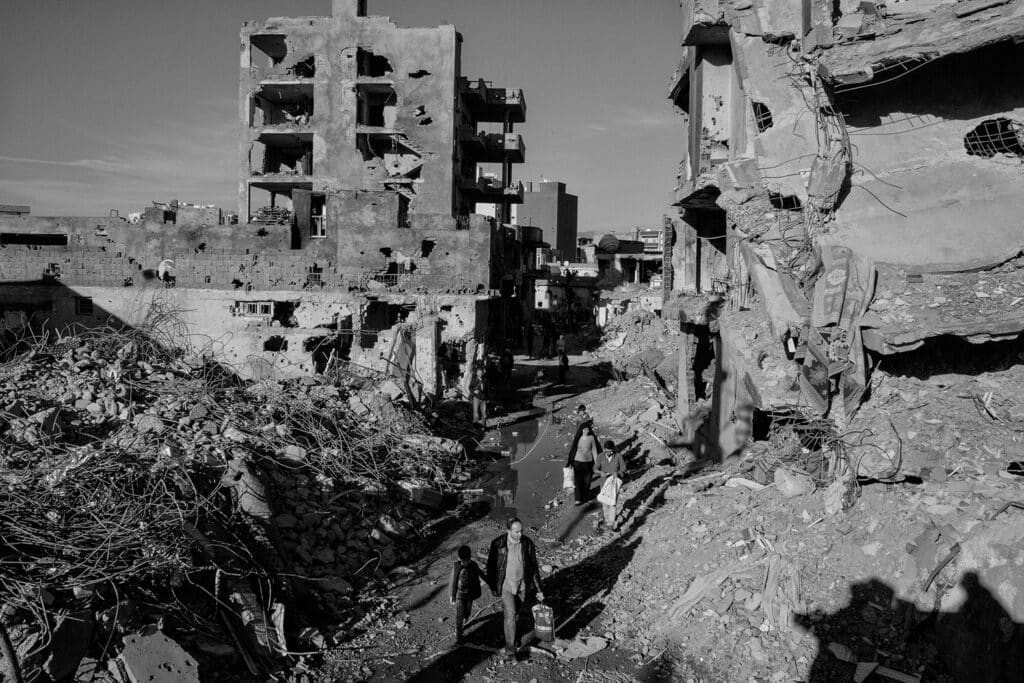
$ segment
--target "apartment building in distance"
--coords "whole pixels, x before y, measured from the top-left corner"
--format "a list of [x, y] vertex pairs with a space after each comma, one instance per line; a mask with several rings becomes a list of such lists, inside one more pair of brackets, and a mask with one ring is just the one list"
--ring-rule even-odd
[[[463, 370], [482, 349], [495, 323], [489, 312], [502, 310], [500, 284], [519, 264], [509, 262], [508, 233], [493, 219], [472, 214], [476, 202], [497, 203], [506, 217], [523, 192], [509, 181], [513, 164], [524, 160], [525, 147], [514, 127], [526, 119], [522, 90], [503, 88], [462, 75], [461, 35], [450, 24], [429, 28], [401, 28], [386, 17], [368, 15], [365, 0], [334, 0], [330, 17], [283, 17], [244, 23], [240, 33], [238, 225], [161, 205], [133, 224], [116, 217], [44, 217], [0, 214], [0, 307], [14, 319], [57, 328], [64, 325], [138, 324], [158, 300], [178, 310], [193, 342], [204, 340], [244, 375], [317, 373], [334, 361], [350, 361], [409, 381], [412, 392], [437, 393], [439, 356], [462, 359]], [[501, 164], [501, 177], [481, 179], [477, 164]]]

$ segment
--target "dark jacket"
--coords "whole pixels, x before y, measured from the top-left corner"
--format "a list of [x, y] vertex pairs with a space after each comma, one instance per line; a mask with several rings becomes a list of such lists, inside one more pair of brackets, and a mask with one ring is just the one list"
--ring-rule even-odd
[[481, 574], [480, 569], [476, 562], [472, 560], [465, 561], [456, 560], [453, 567], [450, 587], [452, 599], [468, 599], [475, 600], [481, 596], [481, 587], [480, 582]]
[[[494, 595], [498, 595], [505, 580], [508, 550], [507, 545], [508, 533], [503, 533], [491, 542], [486, 569], [486, 582]], [[520, 542], [522, 546], [524, 569], [524, 580], [527, 599], [540, 589], [540, 577], [535, 545], [531, 539], [523, 535]]]
[[622, 454], [615, 450], [605, 451], [597, 458], [596, 464], [598, 472], [607, 475], [613, 475], [621, 478], [627, 469]]
[[[593, 419], [589, 417], [580, 422], [576, 429], [568, 454], [567, 460], [565, 466], [571, 468], [573, 462], [578, 444], [584, 427], [589, 425], [593, 431]], [[603, 448], [595, 432], [595, 440], [598, 453], [603, 453]]]

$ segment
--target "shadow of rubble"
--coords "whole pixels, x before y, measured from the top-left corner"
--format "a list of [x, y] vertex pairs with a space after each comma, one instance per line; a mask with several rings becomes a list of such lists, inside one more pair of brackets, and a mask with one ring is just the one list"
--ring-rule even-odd
[[793, 615], [797, 624], [812, 631], [819, 642], [819, 654], [813, 663], [807, 681], [818, 683], [851, 679], [859, 662], [874, 662], [901, 673], [921, 675], [922, 680], [939, 682], [968, 681], [975, 683], [1008, 683], [1022, 680], [1024, 668], [1024, 625], [1014, 621], [990, 590], [981, 583], [977, 574], [968, 571], [959, 586], [967, 597], [957, 612], [921, 611], [913, 603], [897, 598], [892, 587], [876, 578], [850, 585], [850, 603], [833, 613], [817, 612]]

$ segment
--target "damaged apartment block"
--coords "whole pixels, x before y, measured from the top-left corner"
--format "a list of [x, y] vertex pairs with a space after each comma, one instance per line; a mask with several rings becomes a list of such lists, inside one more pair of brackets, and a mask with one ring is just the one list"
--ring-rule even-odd
[[[948, 481], [964, 491], [1009, 474], [1018, 458], [1023, 399], [1019, 379], [1024, 327], [1024, 122], [1024, 0], [782, 2], [778, 0], [683, 0], [682, 54], [668, 94], [686, 129], [686, 153], [680, 164], [671, 223], [672, 290], [692, 310], [715, 315], [682, 315], [692, 349], [711, 335], [716, 369], [709, 411], [695, 443], [721, 459], [744, 451], [752, 464], [778, 458], [786, 434], [798, 435], [799, 467], [832, 483], [825, 494], [874, 483], [922, 482], [943, 489]], [[901, 599], [927, 601], [930, 624], [905, 625], [939, 654], [950, 680], [1018, 680], [1023, 608], [1017, 578], [1001, 582], [978, 554], [956, 565], [963, 586], [974, 567], [988, 568], [987, 586], [1011, 615], [987, 633], [982, 619], [999, 612], [996, 600], [965, 618], [962, 587], [948, 585], [942, 599], [924, 596], [896, 563], [893, 574]], [[966, 506], [954, 512], [978, 535], [992, 518], [968, 512]], [[918, 501], [921, 495], [905, 489], [897, 494]]]
[[[720, 369], [711, 429], [719, 453], [732, 453], [750, 432], [735, 415], [812, 412], [848, 429], [857, 424], [874, 368], [894, 363], [894, 356], [957, 337], [980, 344], [1017, 337], [1024, 329], [1019, 259], [1023, 245], [1020, 217], [1024, 208], [1024, 82], [1006, 67], [1024, 61], [1022, 5], [1020, 1], [944, 3], [798, 3], [800, 12], [772, 0], [683, 2], [683, 49], [668, 95], [687, 127], [687, 148], [677, 181], [671, 254], [674, 291], [725, 299], [717, 340]], [[883, 474], [894, 436], [887, 430], [868, 439], [859, 474]]]
[[[512, 204], [522, 202], [522, 186], [510, 184], [511, 166], [524, 160], [525, 146], [513, 127], [526, 119], [522, 90], [499, 88], [461, 75], [461, 36], [451, 24], [428, 28], [401, 28], [386, 17], [368, 15], [363, 0], [333, 0], [331, 17], [275, 18], [244, 23], [240, 33], [238, 223], [227, 222], [215, 208], [196, 218], [177, 202], [157, 204], [133, 224], [119, 218], [0, 216], [1, 305], [11, 318], [46, 326], [136, 324], [155, 300], [179, 310], [189, 334], [212, 340], [243, 376], [290, 375], [327, 371], [333, 364], [350, 362], [391, 377], [413, 395], [437, 395], [442, 389], [439, 349], [462, 348], [458, 376], [484, 351], [496, 326], [489, 315], [512, 265], [495, 258], [508, 236], [494, 220], [474, 213], [477, 202], [498, 204], [508, 217]], [[501, 164], [501, 177], [482, 179], [479, 164]], [[173, 289], [159, 270], [164, 263], [173, 263]]]

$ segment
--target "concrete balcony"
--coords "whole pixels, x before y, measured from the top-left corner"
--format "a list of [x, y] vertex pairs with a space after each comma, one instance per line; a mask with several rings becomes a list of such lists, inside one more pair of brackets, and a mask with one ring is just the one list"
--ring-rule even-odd
[[459, 86], [463, 104], [475, 121], [490, 122], [503, 122], [507, 120], [513, 123], [521, 123], [525, 121], [526, 104], [522, 89], [511, 89], [490, 87], [487, 82], [481, 79], [472, 82], [466, 78], [461, 78]]
[[520, 181], [509, 187], [502, 187], [501, 182], [496, 179], [485, 177], [475, 179], [470, 177], [460, 176], [459, 181], [459, 188], [467, 198], [479, 203], [502, 203], [506, 201], [517, 204], [523, 202], [523, 187]]
[[525, 144], [520, 134], [512, 133], [507, 134], [475, 132], [470, 126], [459, 126], [459, 139], [465, 155], [474, 162], [483, 163], [498, 163], [507, 159], [513, 163], [523, 163], [525, 159]]

